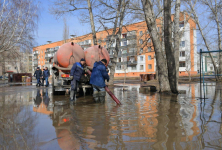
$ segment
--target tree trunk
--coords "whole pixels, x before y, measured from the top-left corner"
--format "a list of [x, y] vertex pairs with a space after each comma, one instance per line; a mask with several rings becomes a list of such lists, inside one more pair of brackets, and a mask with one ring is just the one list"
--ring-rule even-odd
[[112, 62], [112, 66], [110, 68], [110, 76], [109, 85], [113, 85], [114, 83], [114, 77], [116, 65], [116, 60], [115, 63], [113, 60]]
[[90, 17], [90, 21], [91, 27], [93, 38], [93, 44], [96, 45], [97, 45], [97, 41], [95, 28], [93, 15], [92, 10], [91, 4], [90, 0], [87, 0], [88, 5], [88, 9]]
[[[122, 32], [123, 22], [124, 16], [126, 5], [125, 0], [120, 0], [118, 6], [117, 10], [116, 17], [113, 30], [111, 41], [112, 43], [112, 39], [113, 40], [116, 33], [117, 25], [119, 19], [119, 29], [117, 33], [116, 40], [116, 44], [114, 53], [113, 57], [111, 69], [110, 76], [110, 85], [113, 85], [114, 83], [114, 77], [116, 65], [117, 58], [119, 50], [121, 34]], [[109, 46], [111, 45], [109, 42]]]
[[172, 93], [178, 93], [178, 79], [176, 74], [177, 74], [176, 70], [175, 57], [174, 51], [172, 45], [172, 29], [171, 12], [171, 0], [164, 0], [164, 39], [167, 62], [168, 72], [168, 77], [170, 85], [170, 86]]
[[[216, 6], [215, 5], [216, 10], [215, 11], [215, 15], [217, 27], [218, 42], [218, 46], [219, 50], [222, 50], [221, 41], [221, 35], [220, 24], [218, 18], [217, 6], [217, 2], [215, 2]], [[222, 73], [222, 52], [219, 52], [219, 70], [218, 68], [219, 72], [218, 72], [220, 76]], [[219, 77], [220, 79], [221, 81], [221, 76]]]
[[159, 92], [170, 92], [170, 88], [169, 84], [167, 68], [166, 63], [166, 61], [163, 55], [162, 50], [161, 42], [159, 36], [158, 32], [157, 32], [155, 16], [154, 15], [153, 6], [151, 0], [141, 0], [143, 7], [143, 9], [147, 26], [148, 29], [151, 35], [151, 37], [154, 47], [156, 58], [157, 68], [158, 72], [159, 86]]
[[179, 54], [180, 38], [180, 29], [179, 25], [180, 9], [181, 2], [180, 0], [176, 0], [175, 8], [174, 23], [174, 55], [175, 59], [176, 71], [176, 75], [177, 81], [178, 83], [179, 75]]

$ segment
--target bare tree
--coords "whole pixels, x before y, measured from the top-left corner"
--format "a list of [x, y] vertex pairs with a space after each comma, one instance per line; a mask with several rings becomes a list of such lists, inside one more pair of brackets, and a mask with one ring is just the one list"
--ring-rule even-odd
[[[99, 14], [102, 14], [97, 16], [100, 20], [101, 25], [102, 24], [104, 28], [107, 32], [109, 41], [107, 47], [108, 51], [110, 51], [111, 46], [114, 42], [115, 47], [113, 58], [111, 61], [112, 65], [110, 67], [110, 84], [112, 85], [114, 81], [114, 77], [117, 60], [118, 55], [120, 48], [120, 43], [123, 25], [123, 23], [127, 6], [130, 0], [107, 1], [104, 1], [100, 0], [100, 1], [102, 8], [99, 12], [104, 12]], [[106, 22], [107, 24], [112, 23], [113, 27], [112, 30], [108, 30], [107, 25], [106, 27]], [[117, 6], [117, 10], [115, 7], [112, 6]]]
[[[209, 8], [210, 12], [210, 18], [214, 23], [215, 21], [217, 33], [217, 39], [218, 49], [221, 50], [222, 50], [221, 35], [221, 27], [219, 19], [220, 19], [220, 15], [221, 15], [219, 11], [222, 9], [222, 1], [220, 0], [201, 0], [202, 3]], [[222, 52], [220, 52], [219, 55], [219, 65], [218, 72], [221, 76], [222, 72]]]
[[[209, 45], [209, 40], [207, 38], [206, 34], [204, 34], [204, 29], [208, 27], [204, 26], [206, 27], [202, 27], [199, 19], [199, 16], [198, 16], [195, 8], [198, 1], [197, 0], [193, 1], [192, 0], [188, 0], [186, 1], [187, 7], [187, 9], [193, 17], [193, 18], [195, 21], [197, 25], [200, 32], [201, 36], [208, 51], [211, 51], [210, 44]], [[214, 59], [213, 58], [212, 54], [210, 52], [209, 55], [213, 64], [215, 72], [215, 74], [218, 74], [218, 68]], [[218, 76], [216, 76], [216, 80], [219, 80]]]
[[63, 30], [63, 37], [64, 43], [69, 42], [67, 41], [69, 38], [69, 26], [68, 28], [66, 18], [63, 18], [64, 25]]
[[22, 50], [30, 50], [33, 46], [34, 42], [33, 33], [34, 33], [37, 26], [38, 14], [38, 6], [35, 2], [34, 0], [19, 0], [21, 1], [13, 0], [3, 0], [1, 1], [0, 2], [0, 53], [6, 51], [10, 51], [11, 49], [12, 51], [15, 46], [19, 46]]
[[[92, 7], [94, 7], [95, 10], [96, 8], [96, 1], [94, 0], [54, 0], [52, 6], [52, 8], [50, 8], [50, 12], [56, 16], [56, 17], [60, 17], [66, 14], [69, 14], [76, 13], [81, 16], [80, 19], [81, 21], [81, 17], [85, 18], [84, 19], [84, 22], [90, 22], [92, 34], [93, 36], [93, 44], [96, 45], [97, 45], [97, 42], [96, 33], [94, 19]], [[86, 10], [88, 11], [86, 14]], [[87, 14], [89, 15], [86, 15]]]

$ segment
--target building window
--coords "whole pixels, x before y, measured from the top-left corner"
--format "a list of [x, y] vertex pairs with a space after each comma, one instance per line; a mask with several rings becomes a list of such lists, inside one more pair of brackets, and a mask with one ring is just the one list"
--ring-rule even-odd
[[179, 26], [180, 28], [184, 27], [184, 23], [180, 23]]
[[136, 70], [136, 66], [132, 66], [131, 69], [132, 70]]
[[10, 70], [10, 67], [8, 67], [8, 70]]
[[135, 61], [135, 57], [130, 57], [130, 60], [128, 61], [132, 62]]
[[148, 60], [151, 60], [151, 55], [149, 55], [148, 58]]
[[148, 69], [152, 69], [152, 64], [148, 64]]
[[121, 66], [117, 66], [116, 69], [117, 70], [121, 70]]
[[13, 67], [16, 69], [17, 69], [17, 67]]
[[185, 51], [180, 51], [180, 57], [185, 57]]
[[127, 54], [127, 50], [123, 50], [122, 53], [123, 54]]
[[179, 67], [185, 67], [186, 63], [185, 65], [185, 61], [181, 62], [179, 62]]
[[151, 47], [148, 47], [148, 52], [151, 52]]
[[118, 58], [119, 62], [121, 62], [121, 58]]
[[157, 31], [159, 32], [159, 27], [157, 27]]
[[143, 48], [140, 48], [140, 53], [143, 53]]
[[180, 43], [180, 47], [185, 47], [185, 41], [181, 41]]
[[213, 71], [213, 67], [210, 67], [210, 70]]
[[148, 35], [149, 33], [148, 29], [147, 31], [146, 31]]
[[143, 61], [143, 56], [140, 56], [140, 61]]
[[143, 40], [141, 38], [139, 41], [139, 44], [143, 44]]
[[143, 33], [143, 31], [140, 31], [139, 34], [141, 37]]
[[111, 47], [115, 47], [116, 45], [116, 43], [114, 41], [111, 45]]
[[141, 65], [140, 66], [140, 70], [144, 70], [143, 66], [144, 67], [145, 66]]
[[127, 34], [122, 34], [122, 38], [126, 38]]
[[125, 40], [126, 41], [122, 41], [122, 46], [127, 46], [127, 41]]

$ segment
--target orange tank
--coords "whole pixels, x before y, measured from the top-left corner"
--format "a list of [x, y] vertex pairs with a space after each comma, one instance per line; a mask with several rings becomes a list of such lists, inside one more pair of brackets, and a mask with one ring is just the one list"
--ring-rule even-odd
[[95, 62], [98, 61], [103, 60], [101, 59], [106, 59], [107, 61], [106, 67], [109, 63], [110, 57], [108, 51], [106, 49], [99, 45], [95, 45], [95, 46], [90, 47], [85, 50], [84, 49], [86, 64], [90, 69], [92, 69]]
[[57, 65], [64, 68], [68, 68], [72, 67], [72, 66], [75, 62], [79, 62], [81, 58], [85, 58], [84, 56], [84, 52], [82, 48], [79, 45], [72, 42], [68, 43], [66, 43], [61, 46], [57, 52], [54, 57], [54, 63], [55, 63], [59, 64]]

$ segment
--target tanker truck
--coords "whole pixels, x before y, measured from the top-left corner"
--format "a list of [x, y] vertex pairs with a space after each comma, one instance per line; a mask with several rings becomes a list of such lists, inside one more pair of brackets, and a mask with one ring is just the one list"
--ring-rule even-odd
[[[66, 90], [71, 88], [70, 71], [72, 67], [75, 62], [79, 62], [81, 58], [85, 58], [86, 62], [86, 67], [91, 71], [95, 62], [95, 61], [99, 61], [103, 59], [107, 59], [107, 66], [108, 64], [110, 59], [108, 51], [100, 45], [96, 45], [88, 48], [89, 49], [83, 50], [78, 44], [71, 42], [70, 43], [66, 43], [61, 46], [55, 54], [53, 59], [52, 76], [52, 85], [53, 93], [54, 95], [63, 93], [64, 94]], [[84, 74], [80, 80], [79, 89], [80, 92], [85, 93], [89, 88], [89, 92], [92, 91], [92, 86], [89, 84], [90, 76], [89, 74]]]

